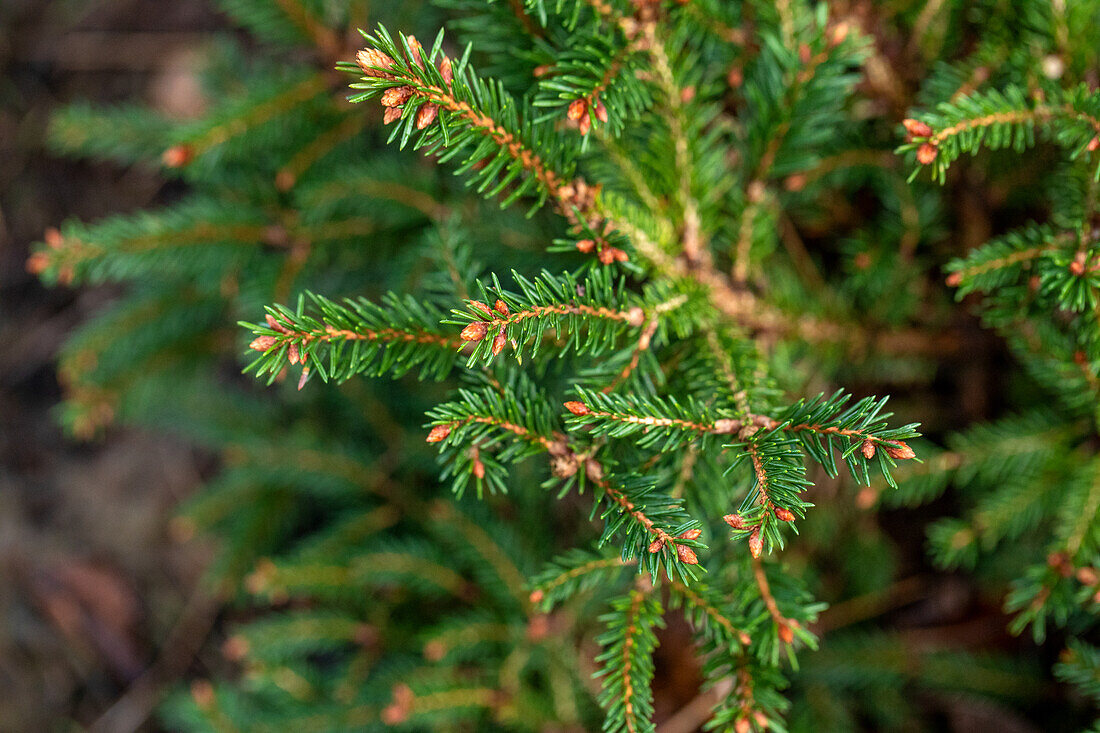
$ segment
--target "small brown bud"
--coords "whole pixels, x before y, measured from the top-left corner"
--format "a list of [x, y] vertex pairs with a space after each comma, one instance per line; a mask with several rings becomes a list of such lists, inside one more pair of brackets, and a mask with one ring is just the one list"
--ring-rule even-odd
[[797, 192], [804, 189], [808, 180], [806, 175], [802, 173], [796, 173], [787, 177], [784, 182], [784, 186], [787, 191], [793, 192]]
[[740, 718], [735, 722], [734, 727], [735, 733], [750, 733], [751, 729], [751, 721], [747, 718]]
[[165, 166], [172, 168], [178, 168], [188, 164], [194, 157], [194, 150], [191, 146], [182, 144], [169, 147], [162, 155], [162, 161]]
[[598, 258], [602, 265], [610, 265], [616, 260], [616, 248], [608, 246], [603, 246], [598, 253]]
[[946, 284], [950, 287], [958, 287], [962, 282], [963, 277], [961, 272], [952, 272], [946, 279]]
[[1100, 148], [1100, 136], [1095, 136], [1087, 143], [1086, 147], [1089, 152], [1094, 152]]
[[382, 106], [387, 107], [397, 107], [403, 105], [414, 93], [413, 87], [405, 85], [388, 89], [383, 93], [380, 99]]
[[383, 116], [383, 123], [387, 125], [401, 118], [402, 114], [402, 108], [398, 107], [391, 107], [385, 109]]
[[468, 302], [469, 307], [480, 312], [490, 319], [494, 317], [494, 314], [487, 304], [477, 300], [473, 300]]
[[545, 614], [539, 614], [531, 617], [528, 624], [526, 631], [527, 638], [532, 641], [538, 641], [546, 638], [550, 631], [550, 624], [549, 617]]
[[545, 75], [554, 68], [549, 64], [543, 64], [535, 67], [532, 71], [534, 78], [540, 78]]
[[390, 726], [395, 726], [400, 724], [407, 719], [409, 712], [403, 708], [395, 704], [387, 705], [381, 712], [380, 718], [383, 723]]
[[277, 337], [264, 335], [256, 337], [249, 345], [250, 349], [263, 352], [268, 350], [278, 342]]
[[578, 125], [578, 130], [582, 136], [586, 135], [590, 132], [591, 126], [591, 116], [586, 112], [580, 119]]
[[510, 313], [509, 309], [507, 305], [503, 300], [498, 298], [494, 304], [494, 308], [500, 315], [508, 316]]
[[575, 401], [568, 401], [564, 403], [564, 407], [573, 414], [579, 416], [584, 416], [590, 414], [591, 410], [583, 402]]
[[650, 543], [648, 547], [648, 553], [654, 554], [660, 551], [664, 546], [664, 540], [658, 539]]
[[300, 359], [299, 351], [296, 343], [291, 343], [288, 348], [288, 360], [290, 364], [295, 364], [299, 363]]
[[485, 474], [485, 467], [483, 462], [479, 458], [475, 458], [472, 464], [472, 473], [479, 480], [484, 478]]
[[1072, 275], [1079, 277], [1085, 273], [1085, 263], [1087, 255], [1084, 251], [1078, 252], [1073, 261], [1069, 264], [1069, 269]]
[[751, 637], [747, 633], [743, 631], [738, 631], [738, 639], [741, 645], [747, 647], [751, 645]]
[[269, 327], [284, 334], [289, 334], [290, 330], [281, 323], [270, 313], [265, 315], [265, 320]]
[[308, 381], [311, 371], [309, 367], [304, 367], [301, 374], [296, 388], [300, 391], [302, 390]]
[[796, 518], [794, 514], [788, 509], [781, 507], [774, 507], [774, 515], [779, 519], [786, 522], [793, 522]]
[[701, 530], [697, 528], [691, 529], [684, 532], [679, 535], [678, 538], [690, 540], [694, 540], [701, 536]]
[[64, 241], [63, 235], [61, 233], [56, 227], [47, 227], [44, 232], [43, 238], [46, 245], [51, 249], [55, 250], [60, 249]]
[[34, 275], [38, 275], [44, 272], [50, 266], [50, 257], [44, 252], [35, 252], [29, 256], [26, 262], [26, 268], [27, 272]]
[[494, 356], [499, 355], [503, 349], [507, 341], [504, 330], [502, 327], [495, 337], [492, 346], [492, 352]]
[[416, 122], [416, 129], [421, 130], [427, 127], [434, 122], [438, 115], [439, 108], [437, 104], [428, 103], [421, 106], [417, 113]]
[[201, 709], [209, 709], [215, 704], [215, 692], [212, 684], [207, 680], [195, 680], [191, 685], [190, 690], [192, 698], [196, 704]]
[[1076, 572], [1076, 577], [1078, 581], [1084, 585], [1090, 586], [1095, 585], [1100, 581], [1100, 577], [1095, 568], [1089, 567], [1081, 567]]
[[892, 458], [896, 460], [905, 460], [915, 458], [915, 453], [904, 441], [881, 442], [882, 449]]
[[933, 135], [933, 130], [929, 125], [921, 121], [907, 117], [902, 123], [908, 133], [916, 137], [929, 137]]
[[681, 102], [685, 104], [693, 100], [696, 94], [696, 89], [694, 85], [690, 85], [683, 88], [680, 93]]
[[617, 248], [611, 248], [613, 256], [615, 261], [620, 262], [625, 262], [629, 260], [629, 257], [625, 251], [621, 249]]
[[938, 148], [934, 145], [930, 143], [924, 143], [918, 148], [916, 156], [919, 163], [926, 165], [932, 163], [938, 155]]
[[605, 124], [609, 121], [609, 116], [606, 108], [602, 101], [596, 100], [594, 111], [598, 121]]
[[875, 457], [876, 451], [876, 446], [872, 440], [866, 440], [862, 443], [861, 452], [865, 459], [869, 460]]
[[798, 51], [799, 55], [799, 59], [802, 65], [808, 65], [812, 59], [812, 50], [807, 44], [803, 43], [799, 47]]
[[730, 87], [734, 89], [740, 88], [744, 80], [742, 68], [735, 66], [731, 67], [727, 75], [727, 82]]
[[778, 635], [781, 641], [787, 644], [792, 643], [794, 637], [792, 628], [786, 624], [780, 624], [778, 628]]
[[641, 307], [635, 306], [627, 310], [626, 318], [626, 322], [633, 327], [641, 327], [645, 322], [645, 312]]
[[450, 435], [453, 426], [450, 424], [441, 424], [433, 427], [426, 438], [426, 442], [431, 443], [435, 443], [440, 442]]
[[235, 635], [228, 638], [223, 644], [221, 650], [224, 657], [228, 660], [234, 662], [239, 661], [245, 657], [249, 650], [249, 643], [243, 636]]
[[763, 551], [763, 539], [760, 532], [760, 527], [756, 526], [751, 532], [748, 543], [751, 554], [753, 558], [759, 558]]
[[368, 48], [359, 51], [356, 56], [356, 61], [365, 75], [377, 78], [384, 78], [390, 76], [384, 71], [391, 68], [395, 62], [386, 54], [376, 49]]
[[424, 647], [423, 654], [426, 660], [432, 662], [438, 662], [446, 655], [447, 647], [440, 639], [433, 639], [426, 643]]
[[444, 56], [439, 67], [441, 76], [446, 84], [450, 85], [453, 80], [453, 75], [452, 62], [448, 57]]
[[678, 558], [682, 563], [694, 565], [694, 564], [698, 564], [698, 559], [696, 554], [693, 549], [685, 545], [680, 545], [675, 545]]
[[405, 36], [414, 62], [418, 67], [423, 68], [424, 64], [421, 53], [422, 47], [420, 43], [412, 34]]
[[830, 47], [835, 47], [841, 44], [847, 38], [850, 29], [848, 23], [845, 21], [841, 21], [833, 27], [829, 35], [829, 43]]
[[464, 328], [460, 334], [461, 339], [467, 341], [481, 341], [486, 335], [488, 328], [488, 324], [484, 322], [472, 322]]
[[747, 526], [740, 514], [732, 513], [724, 516], [723, 518], [726, 523], [734, 529], [739, 530], [743, 530]]
[[545, 596], [544, 591], [540, 589], [535, 589], [530, 593], [529, 598], [530, 603], [534, 604], [538, 604], [542, 602]]
[[588, 105], [586, 100], [582, 99], [575, 99], [569, 106], [567, 110], [567, 119], [574, 121], [580, 120], [587, 112]]
[[581, 253], [591, 253], [595, 247], [595, 242], [590, 239], [582, 239], [577, 242], [575, 246]]

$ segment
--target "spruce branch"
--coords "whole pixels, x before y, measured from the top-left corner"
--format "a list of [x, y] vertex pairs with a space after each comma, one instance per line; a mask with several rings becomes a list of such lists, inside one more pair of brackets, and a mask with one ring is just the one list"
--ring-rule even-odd
[[652, 721], [652, 691], [650, 687], [654, 673], [653, 652], [658, 644], [655, 629], [664, 627], [661, 605], [648, 589], [637, 588], [628, 595], [612, 601], [612, 611], [600, 618], [609, 629], [597, 639], [604, 650], [597, 659], [602, 665], [599, 675], [603, 677], [603, 686], [599, 700], [607, 715], [603, 728], [606, 733], [642, 733], [655, 730]]
[[[456, 360], [455, 350], [463, 346], [462, 339], [438, 330], [442, 314], [430, 304], [408, 296], [403, 298], [390, 293], [378, 305], [363, 298], [338, 303], [312, 293], [305, 293], [295, 310], [276, 305], [268, 308], [265, 324], [239, 323], [256, 335], [249, 348], [262, 353], [244, 369], [259, 376], [267, 375], [269, 384], [288, 366], [302, 364], [303, 372], [299, 388], [304, 385], [311, 371], [316, 370], [324, 381], [342, 382], [357, 374], [376, 376], [389, 373], [399, 376], [418, 366], [422, 378], [442, 379], [450, 372]], [[306, 314], [306, 298], [316, 315]]]

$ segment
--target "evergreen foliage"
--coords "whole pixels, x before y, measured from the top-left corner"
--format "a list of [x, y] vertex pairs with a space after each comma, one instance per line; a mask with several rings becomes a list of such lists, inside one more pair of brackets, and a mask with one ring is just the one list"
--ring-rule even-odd
[[[890, 156], [895, 125], [856, 86], [889, 66], [853, 15], [823, 3], [587, 1], [376, 3], [295, 0], [221, 0], [222, 9], [259, 42], [254, 52], [226, 39], [209, 62], [210, 112], [194, 123], [159, 120], [142, 110], [73, 107], [53, 121], [53, 143], [68, 153], [127, 163], [157, 159], [189, 192], [164, 208], [50, 230], [28, 264], [49, 283], [126, 282], [126, 295], [71, 338], [59, 366], [69, 397], [62, 417], [73, 432], [90, 437], [114, 420], [165, 427], [219, 455], [218, 472], [184, 510], [180, 528], [209, 530], [222, 541], [210, 579], [239, 615], [223, 652], [242, 674], [175, 693], [162, 715], [179, 730], [653, 730], [655, 654], [671, 611], [680, 611], [694, 636], [710, 731], [858, 730], [860, 716], [896, 728], [890, 701], [950, 678], [975, 698], [1022, 695], [1035, 671], [997, 677], [998, 663], [965, 654], [926, 654], [927, 668], [897, 661], [912, 652], [896, 639], [849, 632], [814, 661], [825, 618], [820, 567], [845, 566], [843, 588], [870, 594], [891, 571], [887, 544], [837, 508], [848, 497], [821, 489], [832, 478], [862, 486], [857, 501], [918, 505], [953, 489], [963, 515], [937, 521], [928, 537], [938, 563], [977, 571], [1011, 541], [1013, 629], [1071, 637], [1054, 674], [1095, 699], [1097, 571], [1100, 566], [1100, 461], [1095, 452], [1100, 356], [1096, 227], [1100, 94], [1094, 91], [1097, 2], [1054, 23], [1049, 5], [1028, 2], [1029, 36], [1013, 40], [997, 24], [967, 59], [947, 55], [930, 75], [899, 151], [942, 183], [964, 153], [1052, 143], [1062, 151], [1048, 219], [1005, 233], [947, 266], [958, 293], [983, 292], [982, 321], [1007, 341], [1042, 399], [1026, 400], [1019, 414], [932, 445], [877, 397], [853, 398], [838, 382], [904, 384], [922, 365], [911, 326], [922, 325], [916, 283], [941, 205]], [[934, 44], [927, 22], [904, 8], [881, 22]], [[1058, 42], [1063, 71], [1053, 78], [1030, 56]], [[247, 351], [246, 371], [287, 388], [264, 390], [226, 368]], [[855, 194], [875, 196], [873, 214], [837, 214]], [[962, 3], [950, 3], [944, 39], [963, 33]], [[865, 689], [881, 695], [881, 706], [852, 699]], [[984, 669], [996, 685], [958, 671]], [[812, 255], [800, 232], [824, 244]]]

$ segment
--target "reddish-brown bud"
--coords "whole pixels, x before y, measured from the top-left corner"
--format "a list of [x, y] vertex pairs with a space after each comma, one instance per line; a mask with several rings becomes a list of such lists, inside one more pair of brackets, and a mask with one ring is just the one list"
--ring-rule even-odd
[[495, 337], [492, 346], [492, 352], [494, 356], [499, 354], [503, 349], [507, 341], [503, 327]]
[[290, 364], [295, 364], [299, 363], [300, 359], [299, 351], [296, 343], [289, 344], [287, 355], [288, 355], [288, 360]]
[[485, 474], [485, 467], [483, 462], [479, 459], [475, 458], [472, 464], [472, 471], [475, 477], [480, 480], [484, 478]]
[[173, 145], [163, 152], [162, 157], [162, 161], [165, 166], [172, 168], [179, 168], [189, 163], [194, 157], [194, 150], [190, 145]]
[[598, 121], [605, 124], [609, 121], [609, 116], [606, 108], [602, 101], [597, 100], [594, 107], [594, 111]]
[[615, 261], [614, 248], [609, 246], [605, 246], [598, 251], [598, 260], [604, 265], [610, 265]]
[[908, 133], [916, 137], [929, 137], [933, 135], [933, 130], [929, 125], [916, 119], [909, 118], [902, 121], [902, 123]]
[[786, 522], [793, 522], [796, 518], [794, 514], [788, 509], [781, 507], [774, 507], [774, 515], [779, 519]]
[[59, 250], [64, 242], [64, 238], [60, 231], [54, 227], [47, 227], [44, 232], [43, 238], [46, 245], [51, 249]]
[[626, 316], [626, 322], [633, 327], [641, 327], [645, 322], [645, 312], [640, 306], [634, 306], [627, 311]]
[[421, 130], [427, 127], [434, 122], [438, 115], [439, 109], [437, 104], [428, 103], [421, 106], [417, 113], [416, 122], [416, 129]]
[[529, 602], [533, 604], [537, 604], [542, 602], [545, 596], [544, 591], [540, 589], [535, 589], [530, 593], [529, 598]]
[[734, 66], [729, 71], [727, 75], [727, 82], [730, 87], [737, 90], [743, 84], [744, 78], [742, 69], [740, 67]]
[[453, 80], [453, 75], [452, 62], [448, 57], [444, 56], [439, 66], [440, 73], [445, 83], [450, 85]]
[[743, 631], [738, 631], [738, 639], [741, 645], [747, 647], [751, 645], [751, 637], [747, 633]]
[[418, 67], [423, 68], [424, 64], [421, 53], [422, 47], [419, 41], [413, 35], [407, 35], [406, 38], [414, 62]]
[[431, 443], [441, 442], [443, 440], [448, 437], [452, 430], [452, 425], [448, 424], [441, 424], [433, 427], [426, 438], [426, 442]]
[[579, 416], [584, 416], [590, 414], [591, 411], [585, 403], [577, 401], [568, 401], [564, 403], [564, 407], [573, 414]]
[[658, 539], [650, 543], [648, 547], [648, 553], [654, 554], [660, 551], [664, 546], [664, 540]]
[[1100, 581], [1100, 577], [1095, 568], [1089, 567], [1082, 567], [1076, 570], [1076, 577], [1078, 581], [1084, 585], [1090, 586], [1095, 585]]
[[578, 129], [581, 135], [586, 135], [590, 132], [591, 126], [591, 116], [586, 112], [580, 119], [578, 125]]
[[490, 319], [494, 317], [494, 313], [485, 302], [474, 300], [468, 302], [469, 307], [480, 312]]
[[1088, 143], [1086, 147], [1089, 152], [1094, 152], [1100, 148], [1100, 136], [1094, 136]]
[[270, 313], [265, 316], [265, 320], [269, 327], [284, 334], [289, 334], [290, 330], [281, 323]]
[[406, 85], [388, 89], [383, 93], [380, 99], [381, 104], [385, 107], [397, 107], [404, 104], [414, 93], [413, 87]]
[[869, 460], [875, 457], [876, 451], [876, 446], [872, 440], [866, 440], [862, 443], [861, 452], [865, 459]]
[[629, 257], [625, 251], [621, 249], [612, 247], [614, 248], [610, 248], [613, 257], [616, 262], [625, 262], [629, 260]]
[[833, 27], [829, 35], [829, 43], [830, 47], [835, 47], [841, 44], [847, 37], [849, 33], [849, 24], [845, 21], [841, 21]]
[[806, 175], [802, 173], [796, 173], [787, 177], [784, 182], [784, 186], [787, 191], [796, 192], [803, 190], [807, 183], [808, 179]]
[[497, 299], [494, 304], [494, 309], [498, 313], [502, 315], [507, 316], [511, 313], [506, 303], [501, 299]]
[[385, 109], [383, 116], [383, 123], [387, 125], [401, 118], [402, 114], [402, 109], [399, 107], [391, 107]]
[[793, 631], [789, 625], [781, 623], [778, 627], [778, 635], [781, 641], [787, 644], [792, 643], [794, 636]]
[[938, 148], [934, 145], [930, 143], [923, 143], [918, 149], [916, 155], [917, 159], [920, 164], [925, 165], [932, 163], [938, 155]]
[[735, 733], [750, 733], [751, 729], [751, 721], [746, 717], [744, 718], [739, 718], [734, 724], [734, 729]]
[[701, 530], [697, 528], [685, 531], [679, 535], [678, 534], [678, 538], [690, 540], [694, 540], [701, 536]]
[[277, 337], [264, 335], [256, 337], [249, 345], [250, 349], [263, 352], [266, 351], [275, 345], [278, 341]]
[[595, 242], [590, 239], [582, 239], [577, 242], [575, 246], [581, 253], [591, 253], [595, 247]]
[[763, 551], [763, 539], [760, 532], [760, 527], [756, 526], [751, 532], [748, 543], [750, 552], [753, 558], [759, 558]]
[[963, 278], [962, 273], [958, 272], [951, 273], [946, 279], [945, 282], [949, 287], [958, 287], [961, 283]]
[[223, 656], [228, 660], [234, 662], [242, 660], [247, 654], [249, 650], [249, 643], [243, 636], [235, 635], [225, 640], [221, 649]]
[[310, 367], [304, 367], [302, 371], [296, 388], [300, 391], [302, 390], [308, 381], [311, 371]]
[[723, 518], [726, 523], [734, 529], [739, 530], [743, 530], [747, 526], [740, 514], [732, 513], [724, 516]]
[[578, 121], [586, 114], [588, 106], [587, 101], [583, 99], [575, 99], [569, 106], [567, 110], [567, 119], [574, 121]]
[[376, 49], [368, 48], [359, 51], [356, 56], [356, 60], [365, 75], [378, 78], [384, 78], [390, 75], [385, 72], [394, 65], [393, 59], [386, 54]]
[[486, 335], [488, 328], [488, 324], [483, 322], [472, 322], [464, 328], [460, 334], [460, 339], [467, 341], [481, 341]]
[[915, 453], [904, 441], [881, 442], [882, 449], [892, 458], [896, 460], [905, 460], [915, 458]]
[[698, 564], [698, 559], [696, 554], [693, 549], [685, 545], [676, 544], [676, 549], [677, 555], [680, 561], [686, 564]]
[[799, 55], [799, 59], [802, 65], [808, 65], [812, 59], [812, 50], [807, 44], [803, 43], [799, 47], [798, 51]]
[[34, 275], [38, 275], [44, 272], [50, 266], [50, 257], [44, 252], [35, 252], [28, 257], [25, 265], [27, 272]]

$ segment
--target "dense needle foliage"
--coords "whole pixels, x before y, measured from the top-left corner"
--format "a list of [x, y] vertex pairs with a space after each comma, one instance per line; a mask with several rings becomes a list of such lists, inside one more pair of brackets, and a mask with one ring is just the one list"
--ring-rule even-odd
[[[156, 160], [189, 191], [170, 207], [50, 230], [28, 264], [50, 282], [127, 282], [126, 295], [71, 337], [61, 359], [66, 425], [87, 438], [116, 420], [160, 426], [219, 455], [219, 469], [179, 520], [220, 539], [210, 580], [240, 617], [223, 649], [239, 670], [172, 696], [161, 712], [171, 727], [188, 730], [655, 730], [655, 656], [674, 616], [690, 627], [700, 701], [680, 712], [709, 731], [937, 729], [947, 698], [1033, 706], [1043, 670], [1028, 660], [919, 645], [873, 620], [891, 604], [896, 550], [871, 509], [955, 497], [927, 532], [934, 562], [973, 573], [1005, 597], [1012, 630], [1065, 646], [1052, 674], [1075, 689], [1055, 718], [1084, 724], [1086, 699], [1099, 697], [1096, 627], [1100, 557], [1100, 458], [1096, 455], [1100, 358], [1100, 220], [1096, 210], [1100, 152], [1100, 3], [886, 3], [872, 12], [841, 3], [628, 0], [400, 3], [308, 0], [221, 0], [221, 6], [255, 41], [223, 40], [209, 49], [206, 116], [181, 124], [136, 108], [67, 108], [50, 130], [58, 149], [129, 165]], [[929, 386], [936, 357], [955, 348], [942, 269], [960, 298], [979, 291], [982, 323], [1003, 337], [1019, 366], [1016, 407], [1000, 420], [932, 441], [918, 439], [916, 420], [937, 415], [914, 398], [891, 410], [868, 386], [919, 396]], [[952, 261], [946, 248], [960, 155], [1003, 148], [1039, 159], [1024, 195], [1036, 221], [1006, 231]], [[1005, 197], [1016, 162], [983, 152], [967, 172]]]

